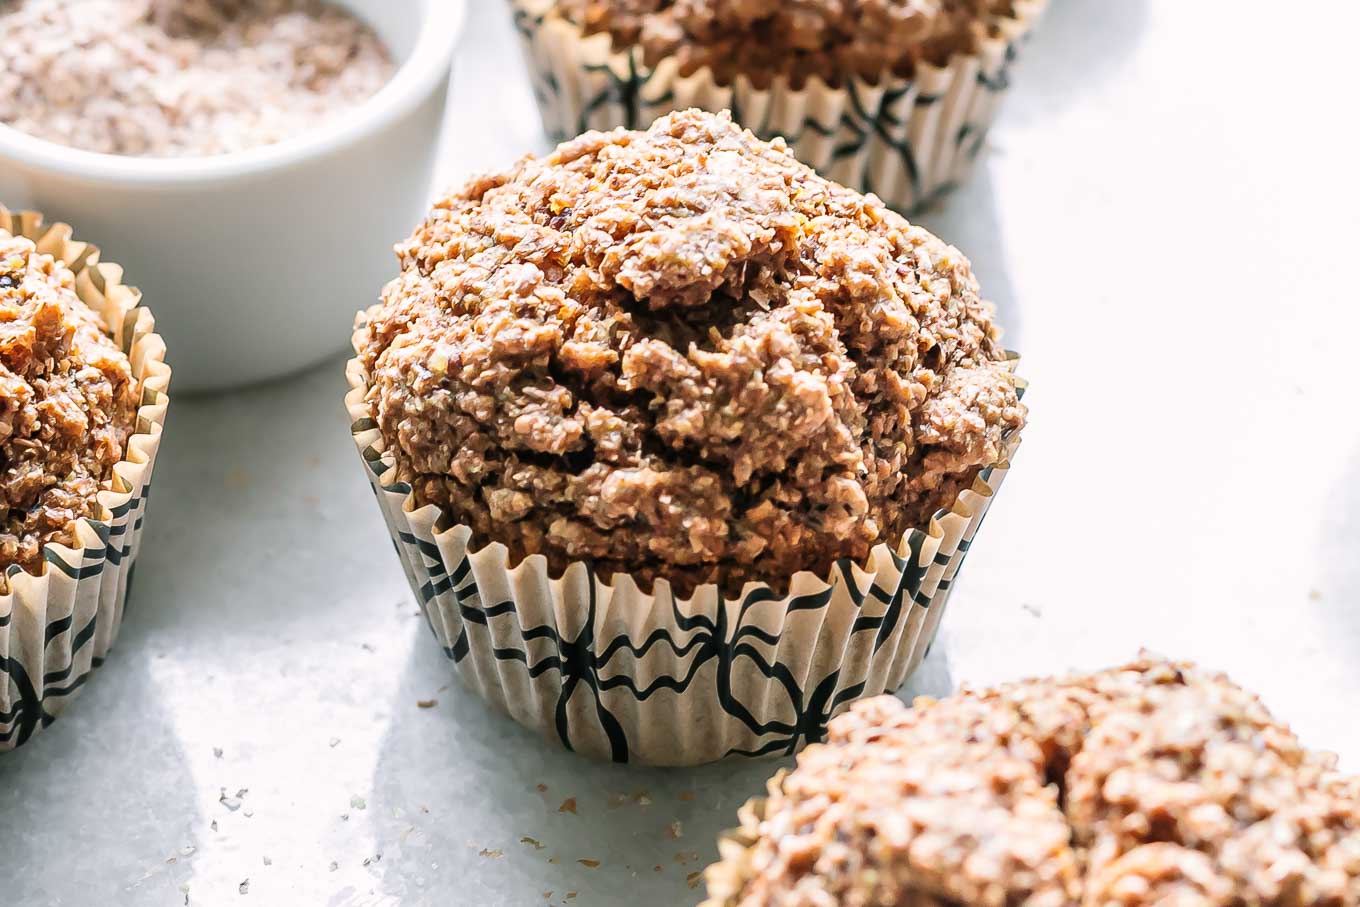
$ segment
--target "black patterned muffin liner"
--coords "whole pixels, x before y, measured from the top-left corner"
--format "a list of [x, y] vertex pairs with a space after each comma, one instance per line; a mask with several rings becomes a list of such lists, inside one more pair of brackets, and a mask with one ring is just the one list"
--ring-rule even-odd
[[908, 213], [926, 206], [966, 178], [1011, 81], [1011, 71], [1020, 48], [1048, 0], [1017, 0], [1014, 16], [1001, 21], [996, 36], [984, 42], [976, 53], [953, 55], [945, 66], [922, 65], [912, 78], [889, 77], [875, 83], [857, 77], [839, 88], [816, 78], [797, 88], [781, 77], [762, 89], [743, 76], [725, 85], [706, 67], [686, 76], [673, 58], [647, 67], [638, 48], [615, 49], [609, 34], [590, 34], [553, 12], [556, 0], [510, 0], [546, 132], [559, 143], [589, 130], [644, 129], [664, 113], [691, 108], [732, 112], [734, 119], [766, 141], [783, 136], [797, 157], [830, 180], [877, 195], [894, 208]]
[[468, 686], [493, 706], [569, 749], [602, 759], [660, 765], [696, 765], [735, 755], [789, 754], [823, 737], [827, 722], [855, 699], [898, 689], [924, 657], [935, 636], [962, 564], [1020, 442], [1019, 431], [1007, 436], [1004, 460], [980, 472], [973, 484], [925, 527], [909, 532], [895, 549], [879, 544], [863, 563], [841, 560], [826, 578], [802, 571], [792, 578], [786, 596], [751, 582], [737, 598], [724, 599], [715, 586], [702, 586], [688, 600], [677, 598], [663, 579], [649, 595], [627, 574], [603, 582], [584, 561], [571, 564], [560, 577], [551, 576], [545, 557], [533, 556], [512, 567], [503, 544], [473, 547], [470, 527], [457, 524], [437, 505], [417, 506], [409, 485], [395, 481], [395, 467], [366, 400], [370, 380], [361, 363], [353, 359], [346, 370], [351, 389], [346, 399], [354, 439], [410, 584], [436, 640]]
[[145, 511], [168, 403], [169, 367], [164, 363], [165, 346], [150, 311], [140, 306], [140, 292], [122, 284], [122, 267], [101, 261], [98, 248], [72, 239], [72, 229], [64, 224], [44, 225], [41, 215], [33, 212], [13, 213], [0, 205], [0, 233], [25, 236], [74, 271], [78, 296], [102, 318], [119, 346], [128, 355], [140, 395], [135, 432], [128, 440], [124, 455], [97, 496], [103, 512], [99, 519], [82, 519], [76, 523], [77, 548], [52, 543], [43, 547], [44, 566], [37, 577], [14, 565], [6, 571], [7, 591], [0, 595], [0, 753], [20, 747], [60, 716], [111, 650], [120, 629], [139, 548]]

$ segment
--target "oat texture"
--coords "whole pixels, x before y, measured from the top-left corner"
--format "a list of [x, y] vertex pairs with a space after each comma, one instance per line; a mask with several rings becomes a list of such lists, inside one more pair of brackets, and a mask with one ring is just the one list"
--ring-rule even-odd
[[1024, 422], [1014, 379], [964, 256], [873, 200], [820, 178], [780, 144], [764, 144], [723, 116], [690, 111], [662, 118], [647, 132], [591, 133], [509, 171], [477, 179], [442, 200], [399, 251], [403, 272], [359, 323], [355, 347], [372, 377], [370, 401], [400, 473], [422, 503], [438, 503], [485, 540], [504, 542], [514, 558], [543, 553], [556, 571], [575, 558], [592, 561], [602, 575], [630, 572], [647, 588], [664, 576], [683, 592], [708, 581], [736, 591], [748, 579], [781, 584], [800, 568], [826, 573], [837, 558], [855, 558], [921, 524], [1002, 455], [1003, 434]]
[[890, 74], [909, 78], [921, 62], [943, 65], [952, 54], [974, 52], [982, 40], [996, 33], [997, 22], [1014, 14], [1011, 0], [558, 0], [552, 12], [592, 33], [609, 34], [616, 48], [639, 47], [646, 63], [653, 67], [668, 57], [677, 60], [684, 74], [709, 66], [725, 85], [741, 74], [762, 86], [774, 75], [786, 75], [799, 84], [814, 75], [833, 85], [855, 75], [871, 81]]
[[793, 771], [774, 784], [754, 844], [734, 871], [745, 881], [728, 903], [742, 907], [1216, 907], [1353, 907], [1360, 904], [1360, 782], [1336, 774], [1332, 756], [1310, 752], [1252, 696], [1222, 677], [1185, 665], [1148, 658], [1091, 676], [1029, 681], [907, 707], [891, 696], [865, 700], [831, 723], [828, 742], [805, 750]]
[[393, 69], [385, 47], [371, 29], [340, 7], [314, 0], [14, 0], [0, 4], [0, 122], [37, 137], [90, 151], [122, 155], [169, 157], [215, 155], [271, 144], [307, 131], [367, 99], [388, 80]]
[[17, 564], [36, 574], [42, 563], [41, 547], [48, 543], [74, 544], [74, 522], [100, 513], [96, 494], [112, 474], [113, 465], [123, 458], [125, 445], [135, 426], [137, 397], [129, 360], [105, 331], [102, 321], [75, 295], [73, 273], [50, 256], [38, 254], [31, 242], [0, 231], [0, 569]]

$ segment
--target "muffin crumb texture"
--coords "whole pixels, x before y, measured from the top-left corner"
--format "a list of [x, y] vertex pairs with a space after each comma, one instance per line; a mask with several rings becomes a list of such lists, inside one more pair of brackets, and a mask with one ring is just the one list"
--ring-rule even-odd
[[399, 251], [402, 273], [358, 324], [354, 345], [370, 375], [370, 402], [399, 472], [420, 503], [438, 503], [482, 540], [506, 543], [513, 561], [542, 553], [556, 572], [574, 560], [591, 561], [602, 576], [630, 572], [646, 590], [663, 577], [681, 594], [710, 581], [735, 594], [748, 579], [779, 584], [803, 568], [826, 575], [837, 558], [865, 559], [872, 547], [921, 525], [1003, 455], [1005, 434], [1024, 423], [1015, 380], [967, 261], [958, 251], [869, 198], [824, 180], [796, 161], [782, 143], [764, 144], [724, 116], [687, 111], [661, 119], [647, 132], [591, 133], [505, 172], [476, 179], [442, 201]]
[[111, 477], [114, 464], [121, 460], [136, 419], [137, 391], [128, 358], [106, 332], [101, 319], [76, 296], [73, 272], [48, 255], [39, 254], [29, 240], [0, 231], [0, 508], [0, 569], [18, 565], [35, 574], [41, 570], [43, 544], [75, 545], [74, 524], [78, 519], [100, 515], [97, 493]]
[[1360, 781], [1337, 774], [1332, 755], [1310, 752], [1252, 696], [1219, 675], [1146, 657], [1128, 666], [1088, 676], [1030, 681], [907, 707], [891, 696], [862, 701], [831, 724], [828, 743], [807, 748], [793, 771], [774, 783], [753, 845], [740, 861], [710, 870], [719, 878], [730, 868], [740, 880], [738, 893], [721, 903], [745, 907], [888, 907], [905, 904], [938, 907], [1345, 907], [1360, 904]]
[[741, 74], [761, 85], [778, 73], [799, 84], [813, 75], [832, 85], [854, 75], [872, 81], [888, 74], [909, 78], [922, 63], [943, 66], [954, 53], [975, 53], [982, 41], [996, 34], [999, 20], [1015, 16], [1014, 0], [557, 0], [554, 12], [591, 34], [609, 34], [616, 49], [637, 47], [646, 65], [655, 66], [667, 58], [677, 60], [684, 75], [708, 66], [725, 85]]
[[374, 94], [389, 78], [393, 68], [384, 45], [367, 25], [339, 6], [317, 0], [20, 0], [0, 6], [0, 122], [36, 137], [89, 151], [122, 155], [168, 157], [215, 155], [275, 143], [313, 128]]

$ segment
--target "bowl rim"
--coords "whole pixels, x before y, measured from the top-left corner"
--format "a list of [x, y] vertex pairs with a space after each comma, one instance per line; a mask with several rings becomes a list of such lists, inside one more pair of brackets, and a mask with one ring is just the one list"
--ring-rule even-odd
[[454, 52], [463, 32], [467, 0], [424, 0], [420, 32], [413, 50], [388, 82], [376, 93], [345, 115], [335, 117], [319, 129], [273, 144], [226, 154], [195, 157], [143, 157], [90, 152], [32, 136], [0, 122], [0, 162], [10, 160], [34, 169], [79, 180], [139, 186], [169, 186], [240, 178], [284, 169], [343, 149], [389, 128], [393, 122], [413, 111], [450, 74]]

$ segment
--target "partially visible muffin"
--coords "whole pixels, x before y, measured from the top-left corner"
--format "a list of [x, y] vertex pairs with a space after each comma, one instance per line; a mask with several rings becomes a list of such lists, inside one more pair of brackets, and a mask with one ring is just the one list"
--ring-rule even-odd
[[372, 378], [369, 399], [402, 481], [412, 484], [417, 502], [439, 504], [483, 541], [505, 542], [514, 560], [543, 553], [557, 572], [574, 560], [592, 561], [603, 576], [629, 572], [645, 586], [665, 577], [682, 593], [711, 581], [734, 593], [749, 579], [781, 586], [799, 569], [826, 573], [838, 558], [863, 558], [878, 543], [896, 544], [1003, 456], [1003, 438], [1025, 422], [1012, 369], [967, 261], [959, 252], [869, 198], [823, 179], [795, 160], [781, 142], [763, 143], [724, 116], [688, 111], [662, 118], [647, 132], [592, 133], [504, 173], [478, 178], [442, 201], [399, 252], [403, 271], [355, 330], [355, 349]]
[[639, 47], [645, 65], [655, 66], [668, 57], [677, 60], [684, 74], [708, 66], [725, 85], [741, 74], [762, 86], [779, 74], [798, 84], [814, 75], [835, 86], [855, 76], [874, 81], [886, 76], [910, 77], [921, 62], [944, 65], [954, 53], [975, 53], [981, 41], [996, 34], [999, 20], [1014, 16], [1013, 0], [557, 0], [554, 13], [582, 27], [589, 34], [609, 34], [616, 48]]
[[128, 357], [108, 334], [102, 321], [75, 293], [73, 272], [49, 255], [40, 254], [30, 240], [0, 231], [0, 570], [16, 564], [35, 574], [41, 570], [43, 546], [49, 543], [74, 545], [76, 521], [100, 514], [96, 495], [109, 479], [136, 424], [137, 390]]
[[1220, 675], [1146, 657], [1124, 667], [1088, 676], [1035, 680], [906, 707], [892, 696], [865, 700], [831, 723], [828, 742], [806, 749], [795, 770], [773, 783], [760, 820], [745, 829], [750, 844], [738, 857], [710, 870], [711, 904], [741, 907], [890, 907], [907, 904], [923, 907], [1191, 907], [1351, 907], [1360, 903], [1360, 781], [1336, 774], [1333, 756], [1309, 751], [1253, 697]]

